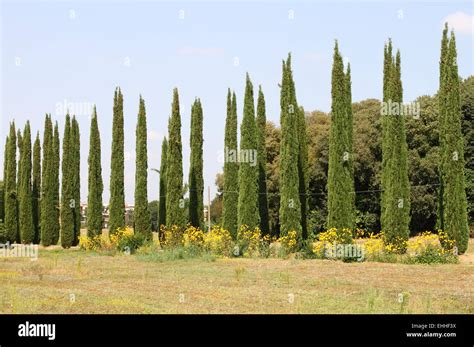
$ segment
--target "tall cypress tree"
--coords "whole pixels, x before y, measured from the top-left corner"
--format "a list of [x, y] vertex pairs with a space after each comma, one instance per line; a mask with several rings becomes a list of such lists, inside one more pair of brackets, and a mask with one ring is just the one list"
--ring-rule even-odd
[[114, 96], [113, 117], [113, 124], [111, 164], [110, 184], [109, 223], [109, 231], [113, 233], [118, 229], [125, 226], [125, 204], [124, 181], [124, 129], [123, 106], [123, 97], [120, 88], [116, 88]]
[[53, 136], [52, 141], [52, 151], [53, 149], [52, 162], [53, 172], [52, 183], [54, 195], [54, 201], [55, 205], [53, 223], [53, 244], [58, 244], [60, 233], [60, 226], [59, 222], [60, 218], [60, 185], [59, 181], [60, 159], [60, 142], [59, 129], [57, 121], [55, 123]]
[[41, 192], [41, 243], [45, 246], [53, 245], [55, 228], [56, 204], [55, 200], [54, 177], [53, 157], [54, 153], [53, 144], [53, 129], [50, 115], [47, 114], [45, 118], [43, 141], [42, 181]]
[[18, 206], [17, 183], [16, 177], [17, 173], [16, 168], [16, 158], [17, 140], [16, 135], [15, 124], [13, 121], [10, 125], [10, 133], [8, 139], [7, 168], [5, 183], [5, 220], [6, 240], [12, 243], [16, 242], [18, 230]]
[[444, 70], [441, 76], [440, 96], [439, 100], [440, 118], [441, 172], [443, 184], [443, 206], [442, 210], [443, 214], [444, 228], [450, 239], [455, 241], [458, 252], [462, 254], [466, 252], [468, 246], [469, 232], [467, 213], [467, 202], [465, 188], [464, 165], [464, 144], [461, 129], [460, 81], [458, 73], [456, 44], [454, 32], [452, 30], [448, 45], [444, 65]]
[[238, 121], [237, 120], [237, 113], [236, 96], [234, 92], [232, 95], [230, 89], [228, 89], [227, 100], [227, 112], [225, 128], [225, 144], [224, 153], [226, 154], [224, 160], [224, 182], [223, 205], [223, 225], [224, 229], [229, 231], [235, 240], [237, 234], [237, 219], [239, 187], [239, 164], [237, 160], [238, 145], [237, 134]]
[[34, 238], [34, 243], [39, 245], [41, 236], [40, 223], [41, 218], [40, 205], [41, 179], [41, 147], [39, 135], [38, 131], [34, 144], [33, 149], [32, 187], [32, 194], [33, 216]]
[[75, 203], [73, 193], [73, 168], [72, 147], [71, 124], [70, 115], [67, 113], [63, 138], [62, 159], [61, 165], [62, 169], [61, 205], [60, 218], [61, 216], [61, 244], [63, 248], [68, 248], [72, 246], [74, 237], [74, 209]]
[[384, 74], [384, 100], [390, 112], [384, 115], [382, 121], [383, 133], [382, 154], [383, 158], [382, 165], [382, 208], [381, 223], [385, 236], [385, 243], [396, 245], [400, 251], [404, 251], [403, 241], [408, 240], [409, 234], [410, 210], [410, 186], [408, 176], [408, 163], [407, 158], [408, 148], [406, 140], [405, 119], [402, 112], [403, 92], [401, 78], [401, 64], [399, 50], [394, 60], [392, 53], [391, 40], [385, 51]]
[[134, 228], [135, 233], [141, 233], [147, 238], [151, 238], [151, 217], [148, 208], [147, 185], [148, 164], [147, 163], [147, 129], [145, 103], [140, 95], [138, 118], [136, 129], [136, 160], [135, 183], [135, 191]]
[[19, 227], [21, 243], [28, 244], [33, 242], [35, 231], [33, 225], [33, 210], [31, 184], [32, 167], [31, 152], [31, 134], [29, 121], [26, 122], [22, 138], [21, 147], [20, 166], [21, 170], [20, 175], [21, 177], [19, 189]]
[[298, 163], [299, 188], [301, 211], [301, 218], [302, 236], [305, 240], [308, 236], [307, 224], [308, 206], [308, 186], [309, 182], [308, 175], [308, 149], [306, 131], [305, 111], [304, 111], [303, 107], [299, 107], [298, 112], [298, 138], [299, 142]]
[[183, 180], [182, 157], [181, 125], [181, 121], [179, 105], [179, 97], [177, 88], [175, 88], [173, 92], [172, 112], [169, 125], [167, 166], [166, 211], [166, 222], [168, 226], [175, 225], [179, 227], [183, 227], [185, 223], [183, 193]]
[[71, 124], [71, 160], [72, 194], [74, 201], [73, 213], [74, 227], [73, 241], [72, 245], [75, 246], [79, 243], [80, 230], [81, 226], [80, 201], [80, 132], [79, 125], [75, 116], [73, 116]]
[[239, 178], [238, 216], [238, 226], [245, 225], [251, 229], [260, 226], [260, 217], [258, 207], [258, 177], [257, 134], [257, 130], [255, 118], [253, 87], [249, 76], [247, 72], [246, 79], [246, 84], [244, 100], [243, 117], [241, 125], [240, 157]]
[[292, 91], [291, 54], [289, 54], [287, 61], [283, 61], [282, 68], [282, 78], [280, 96], [280, 102], [281, 110], [280, 117], [281, 131], [280, 154], [280, 188], [281, 192], [280, 199], [280, 208], [279, 212], [280, 220], [280, 236], [286, 235], [291, 231], [295, 231], [300, 239], [302, 235], [301, 216], [301, 205], [299, 188], [298, 165], [299, 150], [298, 135], [298, 110], [295, 97]]
[[102, 233], [102, 212], [103, 208], [102, 199], [103, 187], [101, 161], [101, 145], [100, 134], [98, 124], [96, 106], [94, 106], [91, 120], [90, 139], [88, 163], [88, 198], [87, 221], [87, 231], [89, 238]]
[[161, 159], [160, 170], [159, 193], [159, 206], [158, 221], [159, 231], [162, 226], [166, 226], [166, 198], [167, 168], [167, 164], [168, 142], [165, 136], [162, 142]]
[[352, 118], [350, 110], [349, 100], [350, 92], [350, 75], [348, 70], [347, 77], [344, 71], [343, 61], [336, 42], [334, 50], [332, 76], [332, 89], [331, 124], [330, 128], [329, 147], [328, 186], [328, 216], [327, 227], [340, 229], [345, 228], [354, 229], [354, 188], [352, 158]]
[[196, 99], [192, 107], [191, 116], [191, 132], [190, 137], [191, 157], [189, 179], [189, 221], [191, 225], [203, 229], [204, 227], [204, 213], [203, 196], [204, 190], [203, 167], [203, 115], [202, 106], [200, 100]]
[[266, 135], [266, 112], [264, 95], [261, 86], [259, 86], [257, 105], [257, 115], [256, 119], [257, 131], [257, 141], [258, 163], [258, 180], [259, 192], [258, 201], [260, 220], [260, 228], [263, 234], [269, 234], [269, 220], [267, 186], [266, 161], [267, 160], [265, 143]]

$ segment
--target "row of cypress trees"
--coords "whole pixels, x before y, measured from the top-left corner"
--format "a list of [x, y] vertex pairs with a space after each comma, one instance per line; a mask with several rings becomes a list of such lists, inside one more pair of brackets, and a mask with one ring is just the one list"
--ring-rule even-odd
[[[77, 120], [67, 114], [62, 149], [62, 194], [59, 202], [59, 136], [57, 123], [53, 126], [50, 115], [46, 115], [43, 140], [43, 161], [41, 166], [41, 147], [38, 133], [32, 151], [30, 123], [26, 123], [23, 134], [11, 123], [5, 146], [5, 222], [8, 240], [12, 242], [40, 242], [46, 245], [56, 244], [61, 234], [61, 245], [66, 248], [77, 244], [80, 230], [80, 135]], [[225, 132], [224, 191], [223, 200], [223, 227], [236, 237], [240, 226], [259, 227], [265, 235], [269, 232], [265, 142], [266, 122], [265, 99], [261, 85], [258, 90], [256, 110], [253, 85], [247, 73], [239, 147], [237, 132], [237, 105], [235, 92], [228, 90]], [[459, 83], [454, 32], [448, 40], [446, 25], [442, 38], [440, 68], [440, 190], [439, 225], [454, 240], [460, 253], [467, 249], [468, 232], [464, 183], [464, 159], [460, 117]], [[188, 219], [185, 212], [182, 157], [181, 120], [178, 89], [174, 89], [171, 114], [168, 125], [168, 137], [163, 140], [159, 187], [159, 225], [183, 227], [187, 223], [204, 229], [203, 210], [203, 111], [200, 99], [194, 101], [191, 111], [189, 194]], [[280, 155], [280, 203], [279, 220], [281, 237], [294, 230], [300, 240], [308, 237], [307, 224], [308, 159], [304, 109], [298, 105], [290, 55], [282, 63], [282, 80], [280, 86], [280, 116], [281, 132]], [[333, 57], [331, 123], [329, 142], [327, 227], [354, 229], [355, 203], [353, 157], [353, 126], [350, 64], [346, 69], [336, 41]], [[382, 115], [382, 167], [381, 224], [389, 243], [400, 244], [409, 236], [410, 203], [405, 122], [402, 114]], [[114, 93], [109, 215], [109, 227], [112, 232], [125, 226], [123, 94], [118, 87]], [[145, 103], [140, 95], [136, 132], [135, 231], [151, 237], [151, 225], [147, 194], [147, 128]], [[88, 195], [88, 235], [97, 235], [102, 229], [102, 197], [103, 189], [99, 131], [95, 107], [91, 119]], [[384, 48], [383, 102], [402, 104], [401, 59], [399, 50], [394, 57], [392, 43], [390, 39]], [[256, 165], [252, 160], [239, 160], [238, 148], [241, 154], [246, 151], [248, 159], [256, 152]], [[20, 154], [17, 179], [16, 154], [18, 144]]]

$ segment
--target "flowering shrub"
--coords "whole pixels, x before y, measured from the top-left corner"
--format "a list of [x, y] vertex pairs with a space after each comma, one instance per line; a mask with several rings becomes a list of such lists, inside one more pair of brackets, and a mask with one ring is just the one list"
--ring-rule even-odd
[[282, 246], [285, 253], [288, 254], [296, 252], [298, 248], [298, 241], [297, 232], [295, 231], [289, 231], [286, 235], [279, 238], [277, 240], [281, 245]]
[[214, 254], [229, 257], [232, 255], [233, 245], [231, 234], [226, 230], [221, 227], [217, 226], [213, 226], [210, 231], [203, 235], [203, 241], [204, 249]]
[[352, 244], [352, 231], [346, 228], [340, 229], [332, 228], [324, 232], [319, 233], [317, 237], [317, 241], [313, 243], [313, 252], [317, 258], [327, 258], [327, 251], [336, 245], [345, 245]]
[[202, 230], [198, 228], [188, 225], [188, 227], [184, 230], [182, 242], [184, 247], [187, 248], [193, 247], [197, 248], [201, 248], [204, 244], [204, 234]]
[[171, 226], [171, 228], [165, 227], [167, 226], [162, 225], [161, 230], [163, 237], [162, 243], [161, 243], [163, 247], [177, 247], [182, 246], [183, 242], [183, 238], [184, 230], [176, 225]]
[[84, 235], [79, 237], [79, 247], [84, 250], [105, 251], [111, 251], [115, 250], [128, 252], [132, 253], [133, 252], [144, 243], [145, 239], [143, 235], [139, 234], [134, 234], [133, 228], [124, 228], [118, 229], [117, 232], [107, 236], [103, 234], [90, 237]]
[[245, 256], [249, 256], [256, 257], [260, 256], [260, 244], [262, 239], [261, 236], [261, 230], [257, 227], [253, 230], [249, 229], [246, 224], [240, 226], [237, 237], [240, 253]]

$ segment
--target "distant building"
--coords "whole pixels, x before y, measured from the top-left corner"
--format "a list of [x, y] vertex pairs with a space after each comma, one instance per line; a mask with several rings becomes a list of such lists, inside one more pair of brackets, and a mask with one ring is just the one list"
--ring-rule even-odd
[[[125, 225], [133, 227], [134, 220], [133, 215], [134, 209], [134, 205], [125, 205]], [[81, 203], [80, 207], [81, 219], [81, 225], [84, 227], [88, 226], [87, 225], [87, 206], [89, 206], [85, 203]], [[109, 221], [110, 215], [108, 206], [104, 206], [102, 211], [103, 229], [108, 229], [109, 225]]]

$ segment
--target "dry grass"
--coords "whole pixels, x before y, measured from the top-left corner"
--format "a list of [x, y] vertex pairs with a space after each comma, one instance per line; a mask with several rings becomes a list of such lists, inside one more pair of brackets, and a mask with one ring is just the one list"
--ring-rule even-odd
[[[472, 239], [469, 253], [461, 257], [461, 264], [435, 265], [413, 265], [374, 263], [347, 263], [323, 260], [241, 259], [220, 259], [213, 261], [199, 259], [158, 262], [143, 261], [140, 257], [121, 255], [110, 256], [77, 250], [40, 249], [39, 260], [0, 258], [0, 312], [5, 313], [401, 313], [474, 313], [473, 285], [474, 279], [474, 243]], [[404, 303], [398, 301], [400, 292], [404, 297]]]

